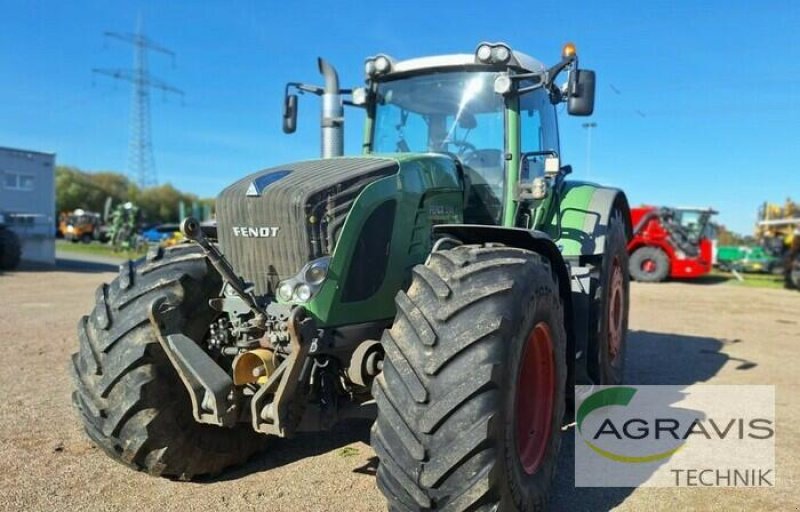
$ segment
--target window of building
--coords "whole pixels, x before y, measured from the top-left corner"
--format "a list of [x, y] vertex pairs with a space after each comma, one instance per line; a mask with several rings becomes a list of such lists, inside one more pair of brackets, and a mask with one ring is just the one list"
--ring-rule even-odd
[[4, 171], [3, 182], [4, 188], [11, 190], [32, 191], [34, 188], [34, 175], [26, 174], [8, 171]]

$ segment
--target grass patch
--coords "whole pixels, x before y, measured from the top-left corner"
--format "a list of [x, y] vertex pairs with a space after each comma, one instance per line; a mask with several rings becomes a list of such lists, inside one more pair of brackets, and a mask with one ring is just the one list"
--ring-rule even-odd
[[714, 270], [711, 275], [720, 279], [724, 279], [726, 284], [749, 287], [779, 289], [784, 287], [784, 279], [782, 275], [765, 274], [757, 273], [738, 273], [744, 279], [739, 281], [733, 273]]
[[86, 244], [81, 242], [77, 243], [73, 243], [68, 241], [58, 240], [56, 243], [56, 250], [72, 253], [88, 254], [101, 256], [120, 259], [121, 260], [138, 258], [142, 256], [146, 253], [146, 249], [141, 251], [134, 251], [128, 250], [120, 251], [116, 251], [108, 245], [97, 242], [93, 242]]
[[342, 457], [351, 457], [355, 456], [359, 454], [359, 450], [356, 448], [347, 446], [347, 447], [342, 448], [339, 452], [339, 456]]

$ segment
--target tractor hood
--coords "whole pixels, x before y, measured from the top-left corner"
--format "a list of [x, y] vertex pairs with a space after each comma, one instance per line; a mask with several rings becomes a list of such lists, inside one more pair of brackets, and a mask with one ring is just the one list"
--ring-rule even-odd
[[395, 159], [371, 157], [345, 157], [298, 162], [266, 169], [247, 176], [223, 190], [217, 199], [217, 217], [218, 235], [222, 250], [231, 262], [236, 273], [255, 285], [256, 295], [274, 294], [278, 282], [297, 273], [310, 260], [332, 254], [340, 231], [357, 196], [370, 182], [399, 172], [399, 165]]

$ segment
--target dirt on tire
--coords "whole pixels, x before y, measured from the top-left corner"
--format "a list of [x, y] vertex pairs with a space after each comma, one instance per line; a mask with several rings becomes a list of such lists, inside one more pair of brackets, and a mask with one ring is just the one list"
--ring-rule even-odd
[[154, 475], [185, 480], [200, 476], [214, 475], [231, 466], [243, 463], [264, 446], [265, 436], [257, 435], [247, 424], [231, 429], [199, 424], [194, 421], [189, 396], [159, 343], [157, 335], [149, 320], [149, 308], [157, 299], [165, 299], [182, 323], [171, 327], [196, 339], [200, 338], [215, 315], [207, 301], [221, 290], [221, 280], [198, 247], [185, 245], [165, 250], [158, 248], [150, 253], [146, 259], [121, 264], [119, 275], [109, 284], [102, 284], [96, 291], [95, 306], [90, 314], [81, 318], [78, 325], [79, 350], [72, 358], [72, 371], [75, 388], [73, 399], [89, 437], [112, 458], [132, 468]]
[[[485, 246], [463, 246], [447, 251], [434, 252], [426, 264], [415, 267], [409, 291], [397, 293], [398, 315], [391, 330], [386, 331], [382, 340], [386, 353], [382, 372], [372, 385], [379, 412], [372, 434], [372, 445], [380, 459], [376, 481], [389, 502], [389, 510], [469, 510], [486, 509], [534, 511], [544, 508], [557, 461], [564, 404], [566, 369], [566, 336], [557, 281], [548, 261], [534, 253], [520, 249]], [[553, 407], [544, 421], [547, 427], [540, 449], [540, 461], [528, 472], [517, 447], [519, 443], [517, 392], [526, 347], [536, 325], [546, 324], [552, 333], [552, 349], [548, 351], [554, 373], [550, 396], [541, 397], [542, 403], [552, 400]]]

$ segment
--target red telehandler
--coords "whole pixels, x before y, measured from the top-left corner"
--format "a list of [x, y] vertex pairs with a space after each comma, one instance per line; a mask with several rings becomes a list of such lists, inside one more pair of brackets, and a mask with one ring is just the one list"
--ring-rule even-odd
[[710, 272], [712, 268], [714, 249], [714, 228], [709, 222], [710, 217], [718, 212], [710, 208], [674, 208], [650, 206], [642, 206], [631, 209], [633, 236], [628, 245], [630, 273], [632, 279], [643, 282], [659, 282], [669, 278], [697, 278]]

